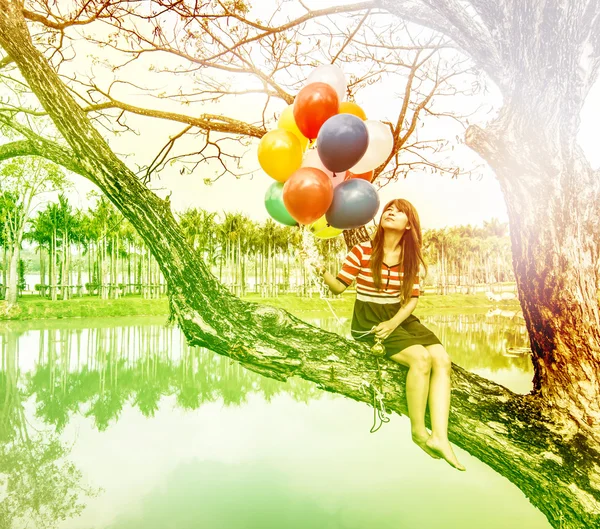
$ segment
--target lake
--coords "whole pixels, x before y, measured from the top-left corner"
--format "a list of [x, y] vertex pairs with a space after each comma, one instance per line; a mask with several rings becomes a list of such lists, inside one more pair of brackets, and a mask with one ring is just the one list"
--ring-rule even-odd
[[[411, 443], [408, 418], [395, 416], [372, 435], [373, 410], [366, 405], [318, 390], [314, 384], [296, 378], [284, 384], [261, 376], [205, 349], [187, 347], [178, 327], [165, 327], [163, 318], [144, 318], [25, 322], [0, 324], [2, 361], [0, 375], [0, 526], [72, 529], [321, 528], [468, 529], [551, 528], [543, 515], [533, 507], [517, 487], [459, 448], [454, 449], [468, 472], [461, 473], [429, 457]], [[442, 314], [420, 317], [443, 340], [455, 363], [523, 394], [530, 390], [533, 373], [529, 356], [511, 354], [508, 349], [528, 346], [523, 320], [514, 312], [496, 310], [477, 314]], [[313, 323], [348, 336], [349, 320], [305, 318]]]

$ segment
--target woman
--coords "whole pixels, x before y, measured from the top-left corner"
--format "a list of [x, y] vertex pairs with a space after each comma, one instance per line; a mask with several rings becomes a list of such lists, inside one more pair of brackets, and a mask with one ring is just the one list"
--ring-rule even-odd
[[[396, 199], [385, 205], [374, 239], [354, 246], [346, 258], [339, 274], [336, 278], [321, 265], [316, 268], [333, 294], [340, 294], [356, 279], [356, 298], [351, 328], [353, 338], [374, 343], [374, 336], [383, 341], [388, 358], [409, 368], [406, 383], [406, 391], [413, 441], [433, 458], [443, 458], [458, 470], [465, 470], [456, 457], [447, 437], [447, 427], [450, 403], [450, 383], [451, 361], [439, 339], [412, 314], [416, 306], [419, 295], [418, 273], [421, 263], [425, 267], [421, 252], [422, 238], [418, 215], [412, 203], [402, 199]], [[425, 426], [425, 414], [427, 403], [429, 404], [432, 430], [430, 435]]]

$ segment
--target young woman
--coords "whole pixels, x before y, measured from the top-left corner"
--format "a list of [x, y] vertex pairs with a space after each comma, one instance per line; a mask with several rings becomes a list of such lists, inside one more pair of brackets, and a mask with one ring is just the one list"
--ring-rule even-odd
[[[465, 470], [454, 453], [447, 436], [447, 427], [450, 403], [450, 382], [451, 360], [438, 338], [413, 315], [419, 295], [419, 266], [426, 267], [421, 254], [422, 236], [418, 214], [411, 203], [402, 199], [395, 199], [385, 205], [374, 239], [354, 246], [346, 258], [337, 277], [327, 272], [323, 266], [318, 266], [317, 270], [333, 293], [340, 294], [356, 279], [356, 297], [351, 329], [354, 338], [372, 343], [376, 337], [382, 341], [388, 358], [409, 368], [406, 383], [406, 391], [413, 441], [433, 458], [443, 458], [458, 470]], [[425, 425], [425, 412], [429, 403], [432, 430], [430, 435]]]

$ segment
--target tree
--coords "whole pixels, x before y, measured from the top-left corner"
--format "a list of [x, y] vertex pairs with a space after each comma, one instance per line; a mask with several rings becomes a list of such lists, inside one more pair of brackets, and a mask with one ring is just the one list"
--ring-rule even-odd
[[[600, 506], [598, 497], [600, 440], [597, 426], [600, 420], [598, 376], [600, 371], [598, 303], [596, 299], [599, 222], [597, 218], [599, 175], [592, 171], [575, 142], [579, 111], [600, 65], [600, 4], [577, 2], [566, 16], [547, 3], [513, 5], [506, 2], [435, 0], [427, 2], [378, 1], [338, 8], [359, 10], [380, 7], [446, 33], [465, 49], [504, 92], [506, 106], [486, 131], [471, 125], [466, 140], [495, 167], [507, 202], [517, 283], [530, 336], [536, 373], [533, 395], [518, 396], [503, 388], [454, 366], [454, 394], [450, 438], [517, 484], [557, 528], [595, 526]], [[0, 45], [7, 54], [3, 64], [14, 64], [69, 146], [53, 141], [23, 129], [22, 139], [0, 146], [0, 158], [39, 153], [93, 181], [131, 222], [154, 254], [168, 283], [171, 309], [191, 344], [204, 346], [242, 362], [250, 369], [281, 380], [297, 375], [357, 400], [370, 402], [374, 395], [364, 392], [364, 381], [386, 393], [386, 408], [405, 414], [404, 368], [388, 365], [379, 381], [365, 346], [315, 328], [281, 310], [243, 302], [225, 291], [185, 240], [170, 211], [169, 202], [156, 197], [112, 151], [49, 62], [31, 40], [26, 18], [40, 20], [65, 31], [71, 19], [47, 18], [23, 8], [21, 0], [0, 0]], [[105, 4], [89, 3], [77, 16], [112, 17], [121, 6], [107, 9]], [[242, 13], [226, 11], [223, 18], [244, 18]], [[548, 16], [555, 24], [538, 22]], [[255, 22], [257, 32], [266, 27]], [[574, 71], [575, 64], [588, 68]]]
[[3, 164], [0, 170], [0, 190], [3, 195], [1, 216], [4, 226], [6, 244], [8, 244], [9, 256], [6, 300], [9, 306], [17, 304], [18, 290], [18, 268], [21, 246], [25, 232], [26, 225], [35, 208], [39, 205], [40, 196], [45, 193], [61, 189], [66, 185], [64, 173], [60, 168], [44, 159], [31, 157], [14, 159]]

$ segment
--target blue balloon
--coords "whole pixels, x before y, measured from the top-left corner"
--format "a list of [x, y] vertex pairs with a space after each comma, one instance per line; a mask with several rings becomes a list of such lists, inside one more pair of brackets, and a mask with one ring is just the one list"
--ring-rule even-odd
[[335, 189], [332, 203], [326, 214], [326, 220], [332, 226], [339, 229], [350, 229], [357, 228], [366, 224], [374, 218], [379, 208], [380, 203], [378, 194], [376, 188], [369, 182], [365, 180], [356, 178], [344, 182], [338, 185]]
[[265, 195], [264, 202], [268, 213], [273, 219], [282, 224], [289, 226], [295, 226], [298, 224], [295, 219], [292, 218], [285, 207], [283, 200], [283, 189], [284, 183], [280, 182], [273, 182], [269, 187]]
[[338, 114], [328, 119], [322, 126], [317, 136], [317, 148], [320, 159], [326, 168], [335, 173], [341, 173], [353, 167], [363, 156], [367, 150], [369, 142], [368, 130], [363, 121], [356, 116], [349, 114]]

